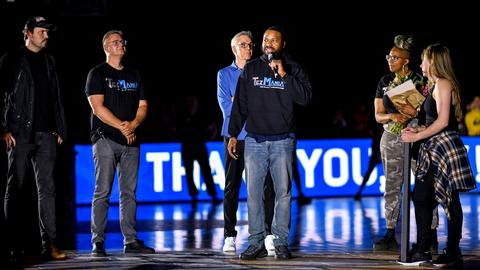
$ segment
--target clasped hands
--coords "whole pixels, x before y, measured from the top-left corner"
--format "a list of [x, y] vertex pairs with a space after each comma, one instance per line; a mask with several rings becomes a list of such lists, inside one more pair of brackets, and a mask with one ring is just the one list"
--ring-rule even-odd
[[127, 142], [129, 145], [134, 143], [136, 141], [136, 137], [135, 130], [138, 126], [135, 121], [123, 121], [120, 125], [119, 129], [123, 135], [124, 135], [127, 140]]

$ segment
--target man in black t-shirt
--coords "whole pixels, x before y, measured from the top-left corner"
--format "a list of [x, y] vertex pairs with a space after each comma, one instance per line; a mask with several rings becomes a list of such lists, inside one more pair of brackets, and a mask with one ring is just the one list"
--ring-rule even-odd
[[104, 35], [102, 42], [104, 51], [106, 55], [106, 62], [99, 65], [90, 70], [87, 79], [85, 91], [92, 109], [91, 122], [91, 138], [93, 145], [93, 155], [95, 167], [96, 184], [92, 204], [91, 222], [92, 242], [93, 246], [92, 255], [97, 256], [106, 256], [104, 244], [110, 196], [116, 168], [118, 168], [118, 175], [120, 198], [120, 225], [124, 240], [124, 253], [155, 253], [154, 249], [144, 245], [142, 240], [137, 239], [136, 222], [136, 197], [135, 193], [138, 181], [139, 147], [136, 135], [136, 129], [146, 118], [148, 106], [140, 75], [137, 70], [123, 64], [122, 59], [126, 51], [126, 42], [121, 31], [111, 30]]
[[56, 247], [57, 238], [56, 227], [54, 170], [57, 152], [57, 144], [62, 144], [66, 137], [66, 124], [55, 65], [53, 57], [45, 52], [50, 33], [57, 28], [42, 17], [35, 17], [28, 20], [23, 29], [25, 44], [21, 49], [5, 54], [0, 60], [0, 96], [5, 97], [0, 102], [0, 108], [3, 108], [2, 123], [0, 127], [0, 138], [5, 141], [8, 155], [8, 178], [5, 196], [5, 215], [7, 231], [7, 243], [1, 243], [7, 246], [14, 261], [21, 259], [23, 252], [22, 239], [24, 233], [21, 228], [25, 223], [24, 217], [32, 213], [25, 212], [22, 206], [27, 201], [28, 185], [29, 176], [28, 169], [33, 167], [38, 195], [38, 207], [42, 245], [42, 255], [47, 259], [65, 259], [67, 254]]

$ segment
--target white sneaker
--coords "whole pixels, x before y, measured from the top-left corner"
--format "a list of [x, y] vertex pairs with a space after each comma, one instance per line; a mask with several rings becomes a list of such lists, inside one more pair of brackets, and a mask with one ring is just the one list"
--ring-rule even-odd
[[275, 254], [275, 252], [274, 239], [278, 238], [274, 235], [267, 235], [264, 241], [265, 245], [266, 250], [267, 248], [268, 256], [274, 256]]
[[226, 238], [225, 239], [223, 248], [223, 252], [235, 252], [236, 250], [236, 237], [228, 237]]

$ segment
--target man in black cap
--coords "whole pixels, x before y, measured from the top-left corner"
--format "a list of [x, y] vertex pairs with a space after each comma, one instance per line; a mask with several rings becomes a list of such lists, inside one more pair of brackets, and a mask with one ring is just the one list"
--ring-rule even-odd
[[67, 254], [56, 247], [56, 228], [54, 172], [57, 144], [62, 144], [66, 137], [66, 124], [55, 65], [54, 58], [45, 52], [50, 32], [55, 30], [56, 26], [50, 23], [42, 17], [34, 17], [27, 21], [23, 30], [25, 43], [20, 49], [6, 54], [0, 59], [0, 96], [5, 97], [0, 100], [0, 108], [3, 108], [2, 123], [0, 127], [0, 136], [6, 143], [8, 158], [8, 178], [5, 196], [5, 216], [12, 258], [16, 260], [22, 255], [21, 231], [22, 217], [26, 215], [21, 206], [25, 200], [28, 176], [27, 169], [33, 167], [37, 189], [39, 219], [42, 243], [42, 255], [49, 259], [65, 259]]

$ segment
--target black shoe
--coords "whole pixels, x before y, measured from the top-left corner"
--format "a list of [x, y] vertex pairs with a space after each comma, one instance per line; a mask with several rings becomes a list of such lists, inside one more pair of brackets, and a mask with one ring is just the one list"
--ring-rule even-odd
[[286, 245], [282, 245], [280, 246], [275, 246], [275, 257], [276, 259], [285, 260], [291, 259], [292, 257], [291, 253], [289, 251], [287, 246]]
[[398, 263], [399, 263], [406, 266], [433, 266], [432, 263], [432, 256], [430, 252], [429, 251], [425, 252], [414, 251], [413, 249], [408, 253], [411, 253], [407, 256], [407, 260], [406, 262], [402, 262], [398, 261]]
[[394, 251], [398, 250], [399, 246], [396, 240], [395, 235], [395, 230], [393, 229], [387, 229], [385, 236], [376, 242], [375, 242], [373, 247], [374, 251]]
[[107, 255], [105, 249], [104, 242], [94, 242], [92, 250], [91, 255], [97, 257], [106, 257]]
[[155, 250], [153, 248], [146, 246], [142, 240], [135, 240], [137, 241], [124, 245], [124, 253], [127, 254], [154, 254], [155, 252]]
[[431, 267], [433, 266], [432, 261], [432, 256], [430, 252], [422, 252], [418, 251], [418, 247], [417, 244], [413, 243], [411, 248], [407, 255], [406, 262], [401, 262], [399, 257], [398, 263], [403, 265], [406, 266], [426, 266]]
[[450, 268], [462, 268], [463, 266], [463, 257], [459, 248], [456, 248], [455, 251], [450, 251], [450, 249], [446, 248], [443, 250], [443, 254], [439, 255], [436, 260], [432, 261], [435, 267]]
[[239, 258], [243, 260], [254, 260], [258, 258], [262, 258], [267, 256], [269, 254], [268, 253], [263, 243], [258, 247], [253, 245], [249, 245], [247, 249], [243, 252], [240, 254]]

